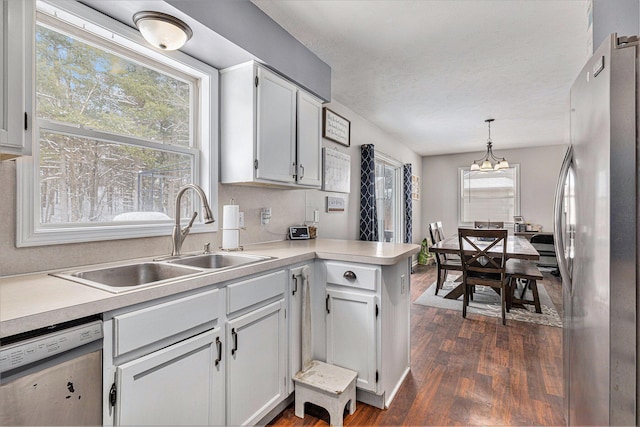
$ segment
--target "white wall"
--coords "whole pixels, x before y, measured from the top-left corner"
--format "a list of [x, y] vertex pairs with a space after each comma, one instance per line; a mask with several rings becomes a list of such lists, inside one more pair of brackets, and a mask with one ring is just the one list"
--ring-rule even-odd
[[[496, 149], [496, 155], [507, 159], [510, 164], [520, 164], [521, 215], [529, 222], [543, 225], [543, 231], [553, 231], [553, 207], [556, 183], [567, 146], [558, 145], [545, 147], [507, 150]], [[472, 161], [481, 157], [484, 153], [470, 153], [424, 157], [422, 161], [422, 213], [423, 237], [428, 236], [428, 223], [442, 220], [446, 235], [454, 234], [459, 225], [458, 220], [458, 167], [468, 166]]]
[[[318, 225], [318, 236], [324, 238], [358, 239], [360, 158], [359, 145], [367, 143], [375, 144], [377, 149], [405, 163], [413, 163], [413, 175], [419, 175], [422, 160], [419, 156], [343, 105], [335, 102], [328, 104], [330, 108], [351, 121], [351, 147], [345, 147], [328, 140], [323, 141], [324, 146], [336, 148], [351, 155], [351, 192], [347, 194], [322, 192], [318, 190], [289, 190], [231, 185], [219, 185], [219, 208], [215, 219], [220, 221], [223, 207], [232, 197], [245, 213], [246, 230], [241, 231], [241, 245], [284, 239], [289, 226], [302, 224], [307, 219], [313, 219], [313, 209], [320, 210], [320, 221]], [[0, 276], [64, 268], [95, 263], [170, 254], [171, 242], [169, 235], [165, 237], [146, 238], [24, 248], [15, 248], [16, 206], [16, 192], [15, 161], [0, 162], [0, 237]], [[221, 233], [189, 234], [183, 246], [183, 252], [201, 250], [206, 242], [211, 242], [214, 249], [221, 245]], [[326, 195], [335, 195], [346, 199], [346, 211], [339, 213], [326, 213]], [[420, 242], [420, 203], [414, 203], [414, 242]], [[272, 207], [272, 220], [268, 226], [260, 226], [259, 213], [262, 207]]]

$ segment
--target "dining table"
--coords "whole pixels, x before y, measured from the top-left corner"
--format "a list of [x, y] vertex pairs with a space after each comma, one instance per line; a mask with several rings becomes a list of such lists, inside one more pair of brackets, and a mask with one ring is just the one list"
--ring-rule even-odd
[[[511, 258], [515, 259], [530, 260], [539, 260], [540, 256], [538, 252], [526, 237], [509, 235], [507, 238], [506, 256], [507, 260]], [[453, 255], [459, 255], [460, 251], [458, 234], [446, 238], [435, 244], [430, 247], [429, 251], [435, 253]], [[461, 275], [455, 281], [461, 283], [445, 295], [444, 298], [451, 299], [458, 299], [464, 292], [464, 288]], [[502, 245], [500, 244], [493, 247], [488, 253], [502, 254]], [[492, 242], [480, 241], [475, 242], [480, 247], [483, 245], [488, 245]], [[474, 250], [469, 244], [465, 244], [464, 250]]]

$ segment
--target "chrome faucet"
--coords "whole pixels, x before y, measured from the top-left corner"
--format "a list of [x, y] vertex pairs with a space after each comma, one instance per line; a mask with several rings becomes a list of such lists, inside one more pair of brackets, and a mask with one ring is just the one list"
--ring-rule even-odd
[[176, 197], [175, 208], [175, 222], [172, 234], [172, 247], [173, 245], [171, 256], [179, 256], [181, 251], [181, 247], [193, 224], [198, 214], [197, 212], [194, 212], [191, 219], [187, 225], [181, 229], [180, 206], [182, 195], [190, 188], [196, 191], [202, 201], [204, 212], [204, 220], [205, 224], [209, 224], [215, 221], [204, 192], [197, 184], [187, 184], [179, 189]]

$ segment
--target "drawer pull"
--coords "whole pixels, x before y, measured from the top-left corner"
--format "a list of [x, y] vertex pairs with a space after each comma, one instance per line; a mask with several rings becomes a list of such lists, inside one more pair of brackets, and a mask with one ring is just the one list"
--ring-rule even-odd
[[330, 297], [329, 295], [326, 295], [325, 306], [326, 304], [326, 312], [329, 313], [330, 313], [330, 309], [329, 305]]
[[232, 334], [233, 343], [233, 347], [231, 350], [231, 355], [235, 355], [236, 351], [237, 353], [238, 346], [237, 333], [235, 330], [235, 328], [232, 328], [231, 334]]
[[346, 271], [343, 276], [345, 278], [349, 280], [356, 280], [357, 278], [356, 274], [352, 271]]
[[218, 366], [221, 360], [222, 356], [222, 344], [219, 337], [216, 337], [216, 341], [215, 341], [217, 348], [217, 357], [214, 362], [216, 367]]

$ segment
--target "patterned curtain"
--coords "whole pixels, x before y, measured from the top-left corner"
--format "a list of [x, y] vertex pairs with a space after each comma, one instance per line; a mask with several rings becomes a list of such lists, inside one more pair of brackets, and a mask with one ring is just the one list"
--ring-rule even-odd
[[375, 182], [375, 168], [374, 145], [370, 144], [361, 145], [361, 180], [360, 203], [360, 240], [367, 241], [379, 241], [376, 205]]
[[411, 164], [405, 164], [403, 171], [404, 202], [405, 224], [405, 243], [412, 243], [412, 201], [411, 196], [412, 184], [411, 180], [412, 172], [412, 168]]

